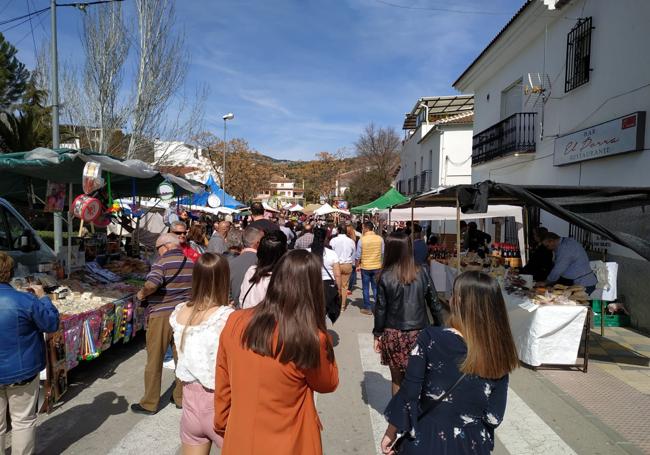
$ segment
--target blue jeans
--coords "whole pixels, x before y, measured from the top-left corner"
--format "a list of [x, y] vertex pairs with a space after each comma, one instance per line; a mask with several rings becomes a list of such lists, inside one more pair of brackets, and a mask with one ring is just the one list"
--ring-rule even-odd
[[370, 299], [370, 287], [372, 287], [372, 291], [375, 303], [376, 303], [377, 299], [377, 276], [381, 269], [369, 270], [361, 269], [362, 287], [364, 306], [365, 309], [371, 310], [374, 308], [374, 304], [371, 304]]
[[352, 270], [352, 274], [350, 275], [348, 287], [349, 290], [352, 291], [357, 282], [356, 269], [356, 267], [353, 263]]

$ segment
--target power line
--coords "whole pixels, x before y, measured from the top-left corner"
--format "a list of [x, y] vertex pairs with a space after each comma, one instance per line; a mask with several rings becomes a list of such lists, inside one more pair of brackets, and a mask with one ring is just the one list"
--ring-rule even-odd
[[[37, 53], [36, 44], [35, 40], [34, 31], [32, 20], [32, 19], [31, 15], [29, 18], [30, 28], [33, 43], [34, 51], [34, 56], [36, 59]], [[31, 14], [30, 0], [29, 2], [29, 0], [25, 3], [27, 3], [27, 9], [29, 14]]]
[[[2, 31], [2, 33], [6, 33], [6, 32], [26, 23], [30, 21], [31, 17], [35, 17], [49, 10], [49, 8], [46, 8], [46, 9], [35, 12], [30, 15], [25, 19], [22, 20], [22, 21], [12, 25]], [[2, 23], [1, 25], [5, 25], [7, 24]]]
[[460, 10], [451, 8], [437, 7], [423, 7], [403, 5], [394, 3], [384, 0], [374, 0], [378, 3], [388, 6], [401, 9], [423, 11], [444, 12], [460, 14], [483, 15], [492, 15], [497, 16], [510, 15], [510, 13], [506, 12], [487, 11], [473, 10]]
[[1, 11], [0, 9], [0, 14], [4, 13], [5, 10], [12, 4], [13, 0], [8, 0], [8, 1], [2, 9]]
[[23, 15], [6, 20], [2, 21], [0, 21], [0, 26], [6, 25], [12, 22], [18, 21], [23, 19], [27, 19], [26, 21], [22, 22], [21, 23], [21, 24], [26, 22], [30, 19], [29, 18], [37, 15], [49, 10], [50, 9], [49, 5], [48, 7], [42, 9], [25, 15]]

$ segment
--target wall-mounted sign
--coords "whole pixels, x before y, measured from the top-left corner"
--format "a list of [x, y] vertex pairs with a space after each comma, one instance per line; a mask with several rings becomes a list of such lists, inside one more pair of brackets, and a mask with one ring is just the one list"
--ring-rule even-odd
[[556, 138], [554, 146], [554, 165], [559, 166], [625, 153], [643, 150], [645, 133], [645, 110], [628, 115], [563, 136]]
[[174, 195], [174, 188], [172, 184], [168, 182], [162, 182], [158, 187], [157, 191], [158, 195], [161, 200], [165, 201], [173, 199]]

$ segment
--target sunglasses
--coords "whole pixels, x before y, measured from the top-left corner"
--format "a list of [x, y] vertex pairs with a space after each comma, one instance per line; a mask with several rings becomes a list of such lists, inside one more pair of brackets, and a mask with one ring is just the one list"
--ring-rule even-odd
[[171, 233], [179, 236], [184, 235], [186, 235], [186, 231], [172, 231]]

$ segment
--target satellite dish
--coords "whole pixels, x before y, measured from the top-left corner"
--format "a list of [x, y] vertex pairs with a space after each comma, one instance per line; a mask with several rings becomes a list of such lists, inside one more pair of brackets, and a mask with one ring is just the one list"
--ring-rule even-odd
[[217, 208], [217, 207], [221, 206], [221, 201], [219, 197], [215, 194], [210, 194], [207, 201], [209, 206], [213, 208]]

